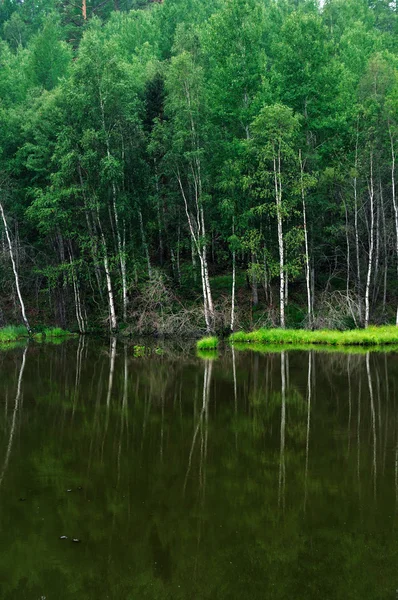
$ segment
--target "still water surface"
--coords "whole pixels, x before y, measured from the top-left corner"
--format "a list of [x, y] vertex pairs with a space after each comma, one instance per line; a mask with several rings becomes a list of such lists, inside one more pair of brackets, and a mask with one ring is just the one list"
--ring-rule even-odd
[[135, 358], [131, 347], [81, 339], [59, 345], [33, 346], [0, 352], [0, 600], [104, 600], [129, 600], [384, 599], [395, 600], [398, 583], [398, 363], [396, 354], [339, 354], [295, 352], [262, 355], [225, 349], [216, 361], [198, 359], [191, 347], [166, 347], [164, 355]]

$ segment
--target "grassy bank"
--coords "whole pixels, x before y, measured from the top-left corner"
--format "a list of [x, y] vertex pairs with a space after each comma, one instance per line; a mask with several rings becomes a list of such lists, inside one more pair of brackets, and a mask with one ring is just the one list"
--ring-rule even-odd
[[12, 343], [29, 337], [27, 329], [23, 326], [8, 326], [0, 329], [0, 344]]
[[384, 326], [380, 327], [370, 327], [366, 329], [360, 329], [344, 331], [326, 330], [321, 330], [311, 331], [307, 330], [275, 329], [262, 329], [248, 333], [244, 332], [238, 332], [231, 335], [229, 341], [233, 343], [252, 343], [264, 345], [276, 345], [280, 344], [300, 346], [314, 345], [335, 346], [371, 346], [398, 345], [398, 327], [394, 326]]
[[78, 335], [73, 333], [72, 333], [59, 327], [53, 328], [47, 328], [40, 332], [34, 334], [33, 336], [35, 340], [40, 341], [59, 339], [70, 337], [74, 337]]
[[[11, 325], [0, 329], [0, 344], [10, 344], [30, 338], [27, 329], [23, 326], [13, 326]], [[73, 336], [77, 335], [58, 327], [53, 328], [45, 328], [43, 331], [33, 334], [33, 338], [37, 341], [54, 340]]]
[[197, 341], [197, 350], [199, 351], [203, 351], [214, 350], [218, 347], [219, 341], [217, 337], [215, 336], [207, 336]]

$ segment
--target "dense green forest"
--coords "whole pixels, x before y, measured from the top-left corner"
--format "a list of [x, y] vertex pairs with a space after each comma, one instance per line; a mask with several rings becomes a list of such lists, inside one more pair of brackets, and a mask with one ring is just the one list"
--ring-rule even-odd
[[0, 199], [1, 233], [0, 262], [0, 325], [21, 320], [29, 327], [46, 321], [86, 332], [97, 327], [160, 334], [184, 334], [202, 330], [216, 331], [267, 325], [356, 327], [398, 321], [398, 202], [395, 178], [398, 147], [398, 24], [396, 3], [379, 0], [241, 0], [75, 0], [1, 0], [0, 5]]

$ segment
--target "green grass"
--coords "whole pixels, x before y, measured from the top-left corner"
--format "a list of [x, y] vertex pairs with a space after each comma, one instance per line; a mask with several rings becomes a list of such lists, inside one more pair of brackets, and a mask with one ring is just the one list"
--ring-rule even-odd
[[42, 341], [47, 339], [51, 341], [52, 340], [69, 337], [74, 337], [78, 334], [74, 334], [59, 327], [55, 327], [53, 328], [46, 328], [41, 332], [34, 334], [34, 339], [38, 341]]
[[370, 327], [366, 329], [358, 329], [345, 331], [325, 330], [321, 330], [311, 331], [307, 330], [277, 329], [261, 329], [250, 333], [240, 332], [235, 333], [230, 336], [229, 341], [233, 343], [254, 343], [264, 345], [276, 345], [280, 344], [301, 346], [305, 345], [344, 346], [371, 346], [398, 345], [398, 327], [394, 326], [383, 326], [379, 327]]
[[207, 336], [197, 341], [196, 348], [197, 346], [197, 350], [201, 351], [212, 350], [216, 349], [218, 347], [219, 341], [217, 337], [215, 336]]
[[23, 326], [8, 326], [0, 329], [0, 343], [11, 343], [29, 337], [27, 329]]

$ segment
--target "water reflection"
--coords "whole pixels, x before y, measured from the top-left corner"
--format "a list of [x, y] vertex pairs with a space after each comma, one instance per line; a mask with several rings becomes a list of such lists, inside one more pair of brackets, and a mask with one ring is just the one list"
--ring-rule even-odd
[[39, 598], [243, 598], [295, 598], [297, 588], [305, 598], [347, 598], [387, 598], [396, 589], [398, 470], [398, 437], [396, 397], [397, 355], [369, 354], [358, 355], [293, 352], [262, 354], [225, 349], [217, 360], [199, 360], [190, 348], [168, 346], [163, 354], [136, 358], [130, 346], [113, 338], [106, 346], [84, 337], [60, 346], [33, 346], [0, 354], [0, 578], [2, 599]]

